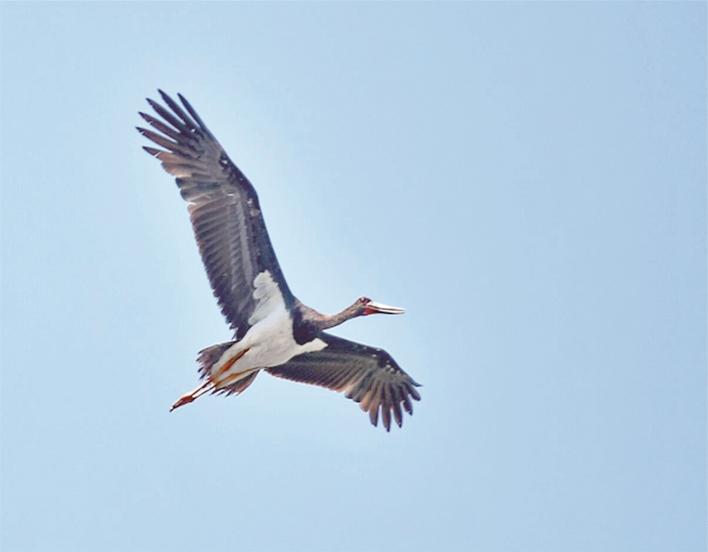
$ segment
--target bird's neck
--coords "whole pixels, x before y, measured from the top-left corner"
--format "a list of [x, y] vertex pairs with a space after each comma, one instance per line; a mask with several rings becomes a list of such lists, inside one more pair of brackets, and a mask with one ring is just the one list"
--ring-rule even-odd
[[322, 330], [337, 326], [359, 315], [355, 304], [351, 306], [346, 308], [340, 312], [331, 316], [323, 315], [318, 324]]

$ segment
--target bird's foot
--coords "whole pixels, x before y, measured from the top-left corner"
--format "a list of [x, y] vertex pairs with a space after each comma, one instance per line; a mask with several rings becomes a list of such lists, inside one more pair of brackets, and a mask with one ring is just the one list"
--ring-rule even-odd
[[194, 401], [196, 396], [190, 393], [182, 396], [171, 406], [170, 411], [171, 412], [180, 407], [190, 403]]
[[170, 412], [180, 407], [192, 402], [198, 398], [205, 393], [213, 389], [213, 383], [208, 380], [193, 390], [183, 395], [174, 403], [170, 409]]

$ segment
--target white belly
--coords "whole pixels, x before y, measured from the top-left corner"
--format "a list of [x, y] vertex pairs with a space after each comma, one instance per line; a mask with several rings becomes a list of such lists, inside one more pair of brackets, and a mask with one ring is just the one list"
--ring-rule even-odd
[[[252, 325], [243, 338], [227, 350], [211, 369], [211, 374], [219, 374], [219, 382], [228, 379], [231, 384], [235, 381], [231, 376], [238, 374], [246, 374], [254, 370], [281, 365], [299, 354], [322, 350], [328, 345], [318, 338], [303, 344], [298, 344], [294, 339], [292, 322], [277, 284], [273, 280], [269, 272], [265, 271], [255, 278], [253, 295], [256, 300], [256, 307], [249, 321]], [[243, 351], [247, 351], [222, 374], [220, 369]]]

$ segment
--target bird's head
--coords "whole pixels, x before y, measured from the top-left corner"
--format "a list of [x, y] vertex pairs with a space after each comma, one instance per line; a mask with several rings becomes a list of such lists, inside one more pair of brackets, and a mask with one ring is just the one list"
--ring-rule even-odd
[[373, 314], [402, 314], [406, 311], [402, 308], [391, 306], [375, 302], [367, 297], [360, 297], [355, 303], [358, 313], [357, 311], [358, 316], [367, 316]]

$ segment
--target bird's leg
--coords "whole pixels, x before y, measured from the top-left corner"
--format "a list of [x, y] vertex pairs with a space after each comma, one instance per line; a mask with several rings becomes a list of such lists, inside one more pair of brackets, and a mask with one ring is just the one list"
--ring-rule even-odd
[[232, 366], [250, 350], [250, 348], [247, 348], [237, 353], [233, 358], [232, 358], [225, 362], [223, 366], [210, 376], [212, 381], [216, 381], [220, 377], [226, 373]]
[[193, 390], [183, 395], [174, 403], [170, 409], [170, 412], [184, 405], [192, 402], [198, 398], [205, 393], [211, 390], [213, 386], [213, 382], [209, 380], [197, 387]]
[[229, 375], [220, 382], [216, 380], [222, 376], [241, 358], [250, 350], [248, 348], [241, 351], [228, 361], [213, 374], [209, 376], [207, 381], [179, 398], [171, 407], [170, 412], [182, 406], [190, 403], [206, 393], [214, 390], [218, 387], [222, 387], [235, 381], [244, 376], [240, 373]]

